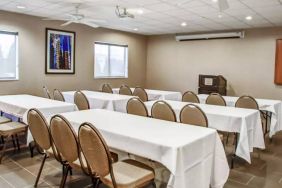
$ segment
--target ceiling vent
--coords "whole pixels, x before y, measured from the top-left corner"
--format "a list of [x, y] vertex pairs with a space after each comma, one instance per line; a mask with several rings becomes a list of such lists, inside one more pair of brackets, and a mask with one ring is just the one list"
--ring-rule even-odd
[[176, 35], [176, 41], [185, 41], [202, 40], [218, 39], [222, 39], [239, 38], [244, 38], [244, 31], [240, 31], [236, 32], [228, 32], [214, 33], [196, 34], [178, 35]]

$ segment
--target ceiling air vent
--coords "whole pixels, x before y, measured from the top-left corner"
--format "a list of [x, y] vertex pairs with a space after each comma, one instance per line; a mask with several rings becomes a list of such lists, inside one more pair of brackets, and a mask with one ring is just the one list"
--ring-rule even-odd
[[201, 40], [219, 39], [240, 38], [244, 38], [244, 31], [239, 31], [237, 32], [230, 32], [214, 33], [196, 34], [178, 35], [176, 35], [176, 41], [184, 41]]

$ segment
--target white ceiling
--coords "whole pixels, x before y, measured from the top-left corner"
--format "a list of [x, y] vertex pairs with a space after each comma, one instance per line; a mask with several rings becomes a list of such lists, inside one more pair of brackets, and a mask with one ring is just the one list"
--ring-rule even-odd
[[[194, 32], [220, 30], [241, 29], [249, 28], [282, 26], [282, 0], [228, 0], [230, 8], [221, 13], [218, 8], [218, 5], [211, 0], [0, 0], [0, 10], [3, 10], [44, 17], [54, 17], [60, 19], [65, 19], [67, 13], [74, 13], [75, 3], [81, 2], [82, 4], [79, 13], [85, 14], [85, 16], [95, 19], [102, 19], [107, 21], [99, 25], [103, 27], [139, 33], [148, 35], [174, 33]], [[118, 5], [129, 8], [142, 9], [144, 13], [142, 15], [136, 14], [135, 19], [119, 19], [115, 14], [115, 6]], [[26, 9], [18, 9], [17, 5], [24, 5]], [[253, 19], [248, 21], [244, 18], [251, 15]], [[187, 26], [183, 27], [179, 24], [186, 22]], [[134, 31], [133, 28], [138, 28], [138, 31]], [[222, 18], [217, 17], [222, 13]]]

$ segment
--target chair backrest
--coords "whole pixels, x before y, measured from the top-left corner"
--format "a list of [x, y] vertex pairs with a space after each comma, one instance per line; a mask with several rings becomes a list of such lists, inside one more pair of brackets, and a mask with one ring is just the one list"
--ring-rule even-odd
[[103, 84], [102, 88], [102, 92], [109, 93], [113, 93], [112, 87], [108, 84]]
[[142, 100], [136, 97], [132, 98], [127, 102], [127, 113], [130, 114], [143, 116], [148, 117], [148, 113], [147, 109], [145, 105], [142, 101]]
[[90, 109], [89, 101], [88, 100], [86, 96], [80, 91], [76, 91], [74, 95], [74, 102], [77, 106], [79, 110], [86, 110]]
[[132, 92], [130, 88], [126, 85], [122, 85], [119, 90], [119, 94], [124, 95], [132, 95]]
[[226, 106], [226, 102], [222, 96], [220, 94], [216, 93], [212, 93], [207, 97], [206, 102], [206, 104], [217, 105], [222, 106]]
[[70, 124], [63, 116], [59, 115], [56, 115], [52, 117], [50, 124], [50, 132], [53, 139], [55, 145], [58, 151], [62, 156], [62, 158], [69, 162], [70, 164], [80, 158], [79, 155], [80, 150], [78, 146], [77, 137]]
[[136, 87], [134, 90], [133, 95], [136, 96], [137, 96], [144, 102], [148, 101], [148, 96], [146, 91], [144, 91], [146, 90], [140, 87]]
[[188, 124], [201, 126], [206, 127], [208, 127], [208, 120], [205, 114], [202, 110], [201, 108], [196, 105], [192, 104], [186, 104], [182, 109], [180, 113], [180, 122], [183, 123]]
[[43, 88], [44, 96], [49, 99], [51, 99], [51, 95], [47, 87], [45, 86], [43, 86]]
[[158, 101], [154, 103], [151, 109], [151, 116], [154, 118], [170, 121], [176, 122], [177, 121], [175, 113], [171, 106], [166, 102], [164, 101]]
[[186, 91], [183, 95], [182, 97], [182, 101], [184, 102], [199, 103], [200, 103], [200, 101], [198, 97], [194, 92], [190, 91]]
[[242, 96], [236, 101], [235, 106], [236, 107], [242, 108], [257, 109], [258, 111], [259, 107], [257, 102], [253, 97], [244, 95], [245, 96]]
[[62, 93], [57, 89], [56, 88], [53, 92], [53, 99], [56, 100], [60, 101], [65, 102], [65, 99]]
[[108, 146], [99, 132], [92, 124], [88, 123], [84, 123], [80, 125], [78, 133], [78, 138], [80, 147], [89, 167], [92, 174], [99, 175], [97, 176], [103, 177], [112, 172], [112, 166], [111, 155]]
[[46, 120], [40, 111], [36, 109], [30, 109], [28, 112], [27, 116], [27, 120], [29, 128], [34, 140], [39, 146], [41, 148], [44, 150], [49, 150], [52, 145], [50, 134], [47, 122]]

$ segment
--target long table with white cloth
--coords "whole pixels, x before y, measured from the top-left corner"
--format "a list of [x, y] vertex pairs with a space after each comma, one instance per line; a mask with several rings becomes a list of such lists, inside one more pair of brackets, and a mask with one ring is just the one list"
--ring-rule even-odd
[[[258, 110], [229, 107], [220, 106], [203, 104], [194, 104], [199, 106], [205, 113], [207, 117], [208, 121], [208, 127], [216, 129], [222, 131], [229, 132], [240, 133], [236, 151], [235, 154], [240, 157], [251, 163], [251, 159], [250, 154], [253, 150], [253, 148], [257, 148], [264, 149], [265, 146], [262, 127], [260, 114]], [[186, 105], [192, 103], [174, 101], [165, 100], [174, 110], [179, 122], [179, 117], [181, 109]], [[150, 114], [151, 113], [151, 109], [155, 101], [150, 101], [148, 102], [144, 102]]]
[[[282, 101], [278, 100], [264, 99], [256, 99], [257, 102], [260, 110], [270, 112], [271, 114], [271, 121], [269, 133], [269, 137], [271, 138], [277, 132], [282, 130]], [[239, 97], [231, 96], [223, 96], [224, 100], [225, 99], [227, 106], [235, 106], [235, 104]], [[198, 96], [199, 98], [201, 103], [205, 103], [206, 99], [207, 99], [208, 95], [204, 94], [199, 94]]]
[[[59, 113], [67, 112], [76, 111], [77, 109], [76, 105], [73, 104], [49, 99], [30, 95], [22, 94], [24, 95], [8, 95], [0, 96], [0, 111], [9, 114], [18, 118], [25, 123], [27, 123], [27, 114], [29, 110], [33, 108], [37, 108], [43, 114], [45, 118], [47, 118]], [[33, 141], [32, 140], [31, 134], [28, 134], [27, 142]]]
[[[182, 95], [181, 92], [171, 91], [155, 90], [149, 89], [145, 89], [146, 92], [148, 96], [148, 100], [174, 100], [178, 101], [182, 99]], [[119, 92], [119, 88], [114, 88], [113, 91], [114, 94], [118, 94]], [[133, 92], [135, 88], [130, 88], [132, 92]]]
[[76, 133], [81, 123], [85, 122], [89, 122], [96, 126], [103, 136], [110, 147], [119, 150], [150, 159], [159, 162], [165, 166], [172, 173], [167, 187], [182, 188], [204, 188], [211, 187], [216, 188], [223, 187], [229, 175], [229, 168], [223, 146], [217, 133], [216, 130], [212, 129], [194, 126], [188, 126], [183, 124], [128, 114], [100, 109], [91, 109], [93, 110], [79, 111], [60, 114], [70, 121]]
[[[82, 93], [87, 97], [91, 109], [105, 109], [109, 110], [122, 112], [126, 112], [126, 106], [129, 99], [133, 98], [133, 96], [121, 95], [117, 94], [113, 94], [101, 92], [94, 91], [82, 90]], [[75, 91], [68, 91], [66, 92], [62, 92], [66, 102], [73, 103], [74, 103], [74, 97]]]

